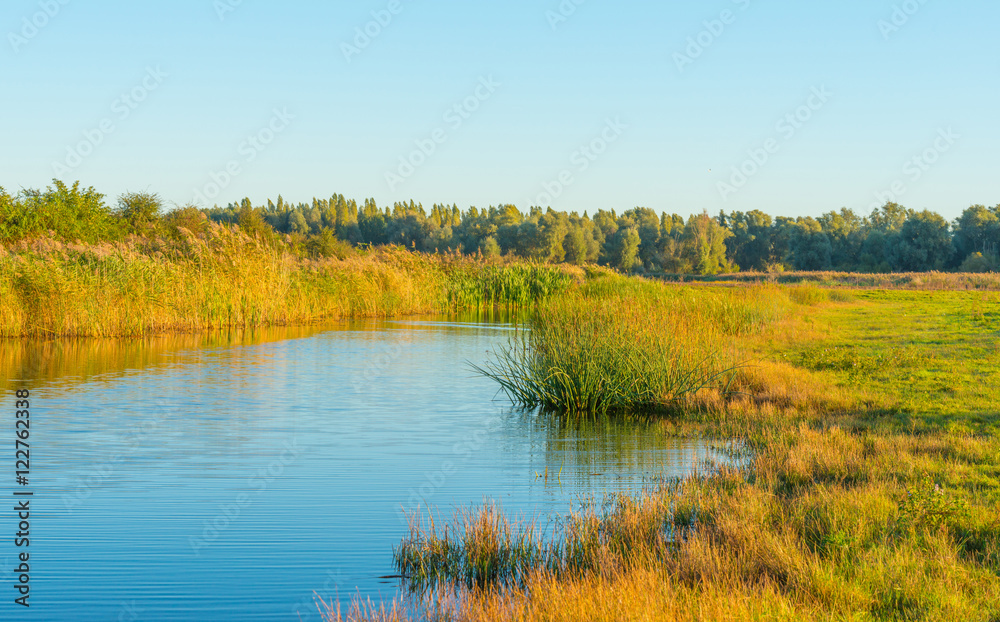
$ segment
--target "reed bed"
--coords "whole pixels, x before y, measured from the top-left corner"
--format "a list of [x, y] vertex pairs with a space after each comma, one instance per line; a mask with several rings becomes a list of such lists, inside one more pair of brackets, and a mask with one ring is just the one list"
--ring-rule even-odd
[[562, 292], [581, 277], [573, 269], [529, 264], [504, 264], [454, 256], [417, 254], [398, 248], [383, 248], [343, 260], [331, 259], [314, 261], [293, 256], [288, 249], [250, 237], [235, 228], [212, 224], [201, 235], [186, 233], [178, 239], [133, 238], [124, 242], [100, 244], [67, 244], [44, 238], [0, 249], [0, 337], [137, 337], [169, 332], [193, 332], [211, 328], [306, 324], [329, 319], [397, 316], [410, 314], [525, 307]]
[[529, 571], [545, 563], [547, 551], [543, 548], [540, 534], [533, 523], [512, 523], [494, 503], [479, 509], [458, 510], [450, 523], [440, 533], [431, 514], [425, 519], [418, 515], [411, 515], [409, 535], [393, 553], [394, 561], [400, 574], [406, 577], [412, 587], [417, 588], [458, 580], [469, 586], [480, 586], [518, 582]]
[[540, 529], [534, 521], [511, 521], [496, 504], [456, 511], [452, 521], [439, 530], [431, 515], [423, 519], [418, 515], [411, 516], [409, 534], [394, 551], [394, 563], [413, 591], [422, 591], [457, 582], [466, 588], [519, 587], [540, 569], [561, 576], [576, 576], [582, 573], [604, 572], [632, 565], [639, 551], [656, 551], [673, 545], [669, 505], [664, 505], [665, 491], [678, 485], [671, 482], [636, 494], [610, 494], [601, 501], [592, 501], [548, 529]]
[[698, 392], [710, 387], [726, 393], [744, 361], [733, 345], [733, 337], [760, 334], [782, 317], [790, 301], [774, 288], [760, 287], [710, 291], [670, 288], [655, 283], [633, 282], [621, 278], [605, 277], [577, 293], [565, 295], [538, 306], [526, 330], [495, 351], [491, 360], [475, 370], [495, 380], [509, 397], [520, 406], [589, 417], [613, 414], [639, 414], [676, 409], [689, 402]]

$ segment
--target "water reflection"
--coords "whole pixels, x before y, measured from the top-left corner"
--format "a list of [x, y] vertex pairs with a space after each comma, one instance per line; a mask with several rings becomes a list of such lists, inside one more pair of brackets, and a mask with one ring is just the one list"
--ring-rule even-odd
[[[37, 565], [35, 620], [94, 619], [117, 619], [124, 602], [141, 611], [140, 620], [317, 620], [312, 604], [314, 590], [329, 599], [354, 595], [392, 598], [398, 582], [378, 578], [393, 573], [391, 552], [406, 530], [406, 512], [432, 508], [448, 517], [453, 509], [495, 500], [510, 514], [542, 517], [566, 514], [586, 496], [639, 488], [656, 477], [688, 474], [706, 449], [696, 441], [668, 438], [653, 424], [592, 423], [570, 424], [510, 409], [491, 381], [473, 374], [467, 363], [482, 364], [491, 349], [506, 341], [515, 325], [510, 317], [435, 317], [255, 331], [231, 331], [133, 341], [0, 342], [0, 361], [8, 400], [14, 387], [29, 386], [33, 393], [33, 477], [39, 508], [32, 557]], [[14, 552], [0, 547], [0, 565]]]

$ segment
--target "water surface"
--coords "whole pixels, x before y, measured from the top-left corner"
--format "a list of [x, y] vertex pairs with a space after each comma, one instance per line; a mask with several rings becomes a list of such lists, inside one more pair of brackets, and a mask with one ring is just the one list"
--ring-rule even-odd
[[[489, 350], [510, 337], [513, 324], [464, 318], [344, 323], [333, 326], [173, 337], [136, 341], [2, 342], [0, 350], [6, 410], [13, 409], [13, 390], [27, 386], [32, 392], [32, 605], [25, 620], [317, 620], [312, 593], [347, 601], [354, 595], [390, 599], [397, 595], [398, 581], [378, 577], [393, 574], [391, 551], [407, 530], [406, 513], [429, 507], [447, 518], [453, 509], [495, 500], [509, 514], [546, 519], [567, 514], [589, 495], [639, 488], [656, 477], [685, 475], [707, 451], [695, 441], [666, 438], [654, 428], [629, 424], [560, 425], [550, 418], [513, 411], [491, 381], [474, 375], [467, 363], [484, 363]], [[0, 546], [0, 564], [9, 578], [16, 551], [6, 538]], [[7, 499], [12, 489], [4, 476]]]

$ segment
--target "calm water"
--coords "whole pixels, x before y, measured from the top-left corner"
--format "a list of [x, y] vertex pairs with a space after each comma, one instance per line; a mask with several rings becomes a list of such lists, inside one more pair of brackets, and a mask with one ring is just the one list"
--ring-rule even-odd
[[[509, 514], [543, 518], [566, 514], [590, 494], [637, 489], [656, 476], [686, 475], [706, 452], [696, 442], [668, 439], [640, 425], [596, 425], [568, 429], [547, 419], [512, 411], [493, 384], [469, 371], [468, 362], [484, 363], [489, 349], [511, 336], [510, 323], [449, 320], [346, 323], [330, 327], [163, 339], [137, 342], [0, 343], [5, 420], [13, 421], [13, 390], [23, 386], [32, 389], [32, 608], [13, 610], [13, 588], [5, 587], [0, 613], [28, 620], [316, 620], [312, 592], [346, 601], [355, 595], [391, 599], [399, 582], [378, 577], [392, 574], [391, 551], [406, 531], [405, 511], [429, 505], [446, 517], [455, 509], [495, 499]], [[15, 526], [8, 511], [3, 514], [0, 566], [9, 587], [15, 551], [10, 538]], [[6, 463], [0, 491], [10, 500], [12, 487]]]

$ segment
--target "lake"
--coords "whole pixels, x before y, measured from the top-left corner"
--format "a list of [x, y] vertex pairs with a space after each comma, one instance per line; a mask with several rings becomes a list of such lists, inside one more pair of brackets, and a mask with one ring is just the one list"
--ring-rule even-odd
[[[455, 509], [495, 501], [510, 515], [547, 520], [567, 514], [587, 498], [607, 492], [636, 490], [658, 477], [685, 476], [708, 451], [699, 441], [670, 438], [645, 424], [562, 425], [550, 417], [516, 411], [490, 380], [475, 375], [468, 363], [485, 363], [490, 350], [510, 337], [516, 326], [505, 318], [463, 317], [337, 323], [329, 326], [127, 340], [0, 343], [7, 427], [12, 429], [14, 389], [31, 389], [32, 425], [31, 607], [24, 620], [240, 620], [318, 620], [312, 593], [346, 602], [355, 595], [388, 600], [397, 595], [399, 580], [378, 578], [393, 574], [392, 549], [407, 531], [407, 513], [429, 506], [445, 520]], [[6, 534], [0, 547], [0, 565], [9, 579], [16, 551]], [[3, 489], [10, 500], [13, 476], [3, 475]], [[4, 512], [5, 532], [16, 526]]]

